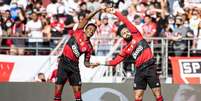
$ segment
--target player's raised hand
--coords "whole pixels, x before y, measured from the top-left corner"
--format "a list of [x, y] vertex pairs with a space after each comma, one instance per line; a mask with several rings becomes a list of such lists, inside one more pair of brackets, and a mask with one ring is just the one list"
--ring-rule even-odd
[[107, 8], [106, 7], [105, 12], [113, 14], [118, 10], [114, 8]]
[[95, 63], [91, 64], [90, 68], [94, 68], [100, 65], [100, 63]]
[[102, 12], [106, 12], [106, 8], [108, 8], [104, 5], [102, 5], [101, 8]]

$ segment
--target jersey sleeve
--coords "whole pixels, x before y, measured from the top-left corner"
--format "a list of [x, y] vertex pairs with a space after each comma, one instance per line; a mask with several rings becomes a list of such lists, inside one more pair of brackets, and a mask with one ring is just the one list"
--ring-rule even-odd
[[93, 51], [91, 44], [90, 46], [85, 53], [84, 63], [85, 62], [90, 62], [91, 55]]
[[123, 49], [114, 59], [107, 62], [105, 63], [109, 66], [114, 66], [118, 64], [124, 60], [127, 56], [125, 52], [124, 51]]
[[114, 59], [105, 63], [108, 65], [112, 65], [113, 66], [118, 64], [126, 58], [132, 55], [133, 50], [137, 47], [136, 46], [133, 42], [133, 44], [130, 43], [130, 44], [124, 47], [121, 51], [115, 58], [116, 59]]

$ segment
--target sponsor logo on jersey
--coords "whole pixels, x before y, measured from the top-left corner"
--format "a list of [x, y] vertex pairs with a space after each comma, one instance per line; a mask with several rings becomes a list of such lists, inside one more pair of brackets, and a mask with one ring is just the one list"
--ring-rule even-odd
[[139, 45], [136, 49], [132, 55], [134, 59], [138, 59], [137, 58], [139, 54], [143, 49], [143, 46]]
[[77, 46], [76, 45], [72, 45], [72, 48], [73, 52], [76, 56], [77, 57], [81, 56], [80, 55], [80, 53]]

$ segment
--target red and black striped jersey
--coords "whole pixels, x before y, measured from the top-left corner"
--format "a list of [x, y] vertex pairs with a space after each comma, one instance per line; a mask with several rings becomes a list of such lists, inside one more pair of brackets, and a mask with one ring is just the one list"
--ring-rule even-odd
[[116, 59], [107, 62], [106, 64], [109, 65], [116, 65], [122, 61], [126, 58], [132, 56], [132, 60], [135, 65], [136, 68], [140, 68], [144, 63], [146, 63], [154, 57], [150, 47], [149, 46], [149, 45], [146, 40], [145, 40], [141, 34], [133, 24], [125, 17], [121, 14], [122, 13], [117, 12], [115, 14], [126, 26], [132, 34], [132, 40], [128, 43], [126, 45], [121, 51], [115, 58]]
[[78, 62], [79, 61], [79, 57], [83, 54], [85, 54], [85, 60], [83, 61], [89, 62], [90, 60], [91, 55], [93, 51], [92, 45], [90, 41], [87, 37], [82, 29], [76, 29], [78, 30], [74, 31], [72, 35], [66, 44], [63, 51], [63, 55], [70, 59], [70, 60]]

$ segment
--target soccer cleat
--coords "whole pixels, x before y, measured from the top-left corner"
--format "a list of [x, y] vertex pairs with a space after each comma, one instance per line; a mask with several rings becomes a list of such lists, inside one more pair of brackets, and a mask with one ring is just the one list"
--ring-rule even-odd
[[60, 97], [56, 97], [55, 96], [54, 101], [61, 101], [61, 98]]
[[82, 99], [76, 99], [76, 101], [82, 101]]

